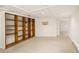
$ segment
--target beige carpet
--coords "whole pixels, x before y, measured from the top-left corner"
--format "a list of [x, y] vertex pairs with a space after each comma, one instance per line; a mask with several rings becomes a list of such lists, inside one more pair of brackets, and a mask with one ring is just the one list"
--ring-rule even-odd
[[72, 53], [77, 52], [77, 49], [76, 48], [70, 39], [66, 36], [61, 36], [57, 37], [38, 37], [32, 38], [28, 40], [22, 42], [16, 45], [5, 50], [0, 50], [0, 52], [11, 53]]

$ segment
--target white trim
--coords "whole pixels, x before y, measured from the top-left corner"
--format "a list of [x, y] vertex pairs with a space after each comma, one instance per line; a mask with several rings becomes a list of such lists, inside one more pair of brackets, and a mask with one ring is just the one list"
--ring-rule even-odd
[[79, 47], [78, 43], [74, 40], [70, 38], [70, 35], [69, 38], [74, 44], [77, 50], [78, 53], [79, 51]]
[[75, 40], [72, 40], [72, 41], [76, 47], [78, 52], [79, 52], [79, 46]]

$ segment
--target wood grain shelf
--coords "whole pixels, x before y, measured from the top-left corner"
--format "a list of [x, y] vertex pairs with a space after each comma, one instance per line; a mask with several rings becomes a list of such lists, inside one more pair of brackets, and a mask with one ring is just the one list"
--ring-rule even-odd
[[6, 31], [14, 31], [16, 29], [6, 29]]
[[18, 22], [22, 22], [24, 21], [18, 20]]
[[8, 21], [16, 21], [13, 19], [5, 19]]
[[24, 31], [22, 30], [17, 30], [20, 31]]
[[23, 27], [23, 25], [18, 25], [18, 27]]
[[20, 35], [17, 37], [22, 37], [24, 35]]
[[7, 33], [4, 35], [14, 35], [16, 33]]
[[22, 20], [18, 20], [12, 19], [5, 19], [9, 21], [13, 21], [24, 22]]
[[14, 27], [16, 25], [6, 25], [6, 27]]

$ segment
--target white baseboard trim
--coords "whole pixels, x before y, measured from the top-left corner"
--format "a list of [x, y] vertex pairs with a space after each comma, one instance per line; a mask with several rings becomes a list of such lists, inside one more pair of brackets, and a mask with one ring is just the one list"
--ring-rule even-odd
[[76, 46], [77, 52], [79, 52], [79, 46], [76, 41], [71, 39], [75, 46]]
[[78, 53], [79, 51], [79, 44], [74, 40], [69, 36], [71, 35], [68, 35], [69, 38], [73, 43], [74, 44], [77, 51]]

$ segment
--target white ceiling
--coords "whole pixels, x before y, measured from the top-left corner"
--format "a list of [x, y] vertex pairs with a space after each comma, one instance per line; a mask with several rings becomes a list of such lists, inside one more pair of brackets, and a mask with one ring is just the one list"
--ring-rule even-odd
[[50, 7], [53, 7], [50, 5], [13, 5], [14, 7], [22, 9], [28, 12], [31, 12], [43, 9]]
[[8, 7], [2, 6], [0, 6], [1, 8], [4, 7], [5, 9], [12, 10], [16, 12], [21, 13], [28, 15], [31, 15], [35, 17], [71, 17], [77, 10], [79, 6], [75, 6], [71, 5], [73, 6], [63, 5], [12, 5], [10, 6], [6, 6]]

